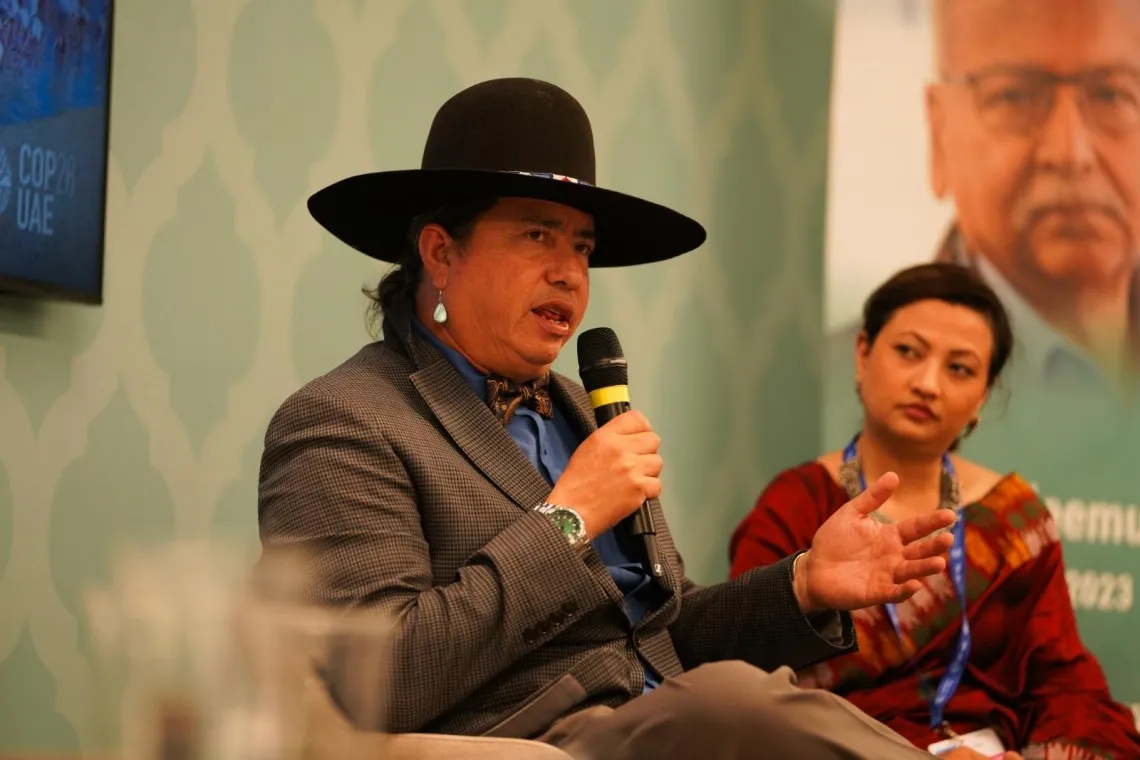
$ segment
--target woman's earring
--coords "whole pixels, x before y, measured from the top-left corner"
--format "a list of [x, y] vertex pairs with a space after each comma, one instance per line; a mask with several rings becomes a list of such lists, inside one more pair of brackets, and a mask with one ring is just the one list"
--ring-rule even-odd
[[438, 302], [433, 313], [433, 319], [436, 323], [441, 324], [445, 323], [448, 318], [448, 313], [442, 298], [442, 290], [438, 290]]

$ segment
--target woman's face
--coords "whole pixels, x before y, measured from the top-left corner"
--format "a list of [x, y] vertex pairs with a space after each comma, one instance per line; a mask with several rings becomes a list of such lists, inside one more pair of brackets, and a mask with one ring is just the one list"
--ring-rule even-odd
[[918, 445], [925, 450], [944, 452], [979, 413], [988, 395], [987, 374], [993, 348], [993, 333], [986, 318], [969, 308], [936, 300], [923, 300], [902, 307], [889, 319], [873, 343], [869, 344], [865, 335], [859, 337], [856, 354], [856, 376], [860, 386], [866, 427], [873, 428], [881, 434]]

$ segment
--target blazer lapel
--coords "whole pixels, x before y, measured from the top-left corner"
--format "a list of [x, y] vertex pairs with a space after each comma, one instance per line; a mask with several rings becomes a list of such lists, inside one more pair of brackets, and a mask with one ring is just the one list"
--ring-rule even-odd
[[520, 508], [529, 510], [543, 503], [551, 490], [550, 486], [529, 460], [486, 404], [475, 395], [459, 373], [446, 358], [429, 345], [412, 337], [409, 330], [399, 336], [418, 369], [410, 375], [411, 382], [457, 446], [487, 478]]
[[575, 430], [583, 440], [596, 430], [596, 422], [588, 401], [588, 397], [582, 388], [561, 374], [553, 372], [551, 374], [550, 390], [552, 398], [561, 410], [566, 414], [568, 419]]

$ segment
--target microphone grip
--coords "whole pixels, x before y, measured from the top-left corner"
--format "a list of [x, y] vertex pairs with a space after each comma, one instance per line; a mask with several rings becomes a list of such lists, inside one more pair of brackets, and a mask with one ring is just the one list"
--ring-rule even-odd
[[647, 561], [651, 575], [656, 578], [663, 578], [663, 568], [658, 551], [655, 538], [656, 532], [653, 515], [649, 504], [647, 500], [630, 518], [630, 532], [634, 535], [641, 536], [645, 547]]
[[[653, 515], [647, 500], [638, 510], [623, 520], [627, 525], [631, 534], [642, 538], [646, 554], [648, 569], [652, 576], [659, 579], [663, 577], [663, 567], [655, 540], [656, 532]], [[631, 409], [629, 402], [619, 401], [594, 408], [596, 423], [600, 427], [621, 414]]]

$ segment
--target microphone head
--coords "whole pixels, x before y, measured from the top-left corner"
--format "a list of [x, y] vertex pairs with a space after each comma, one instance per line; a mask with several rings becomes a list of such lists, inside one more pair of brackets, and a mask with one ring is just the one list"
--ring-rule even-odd
[[598, 327], [580, 333], [577, 342], [579, 373], [586, 391], [591, 392], [599, 388], [628, 385], [628, 367], [619, 341], [614, 331], [607, 327]]

